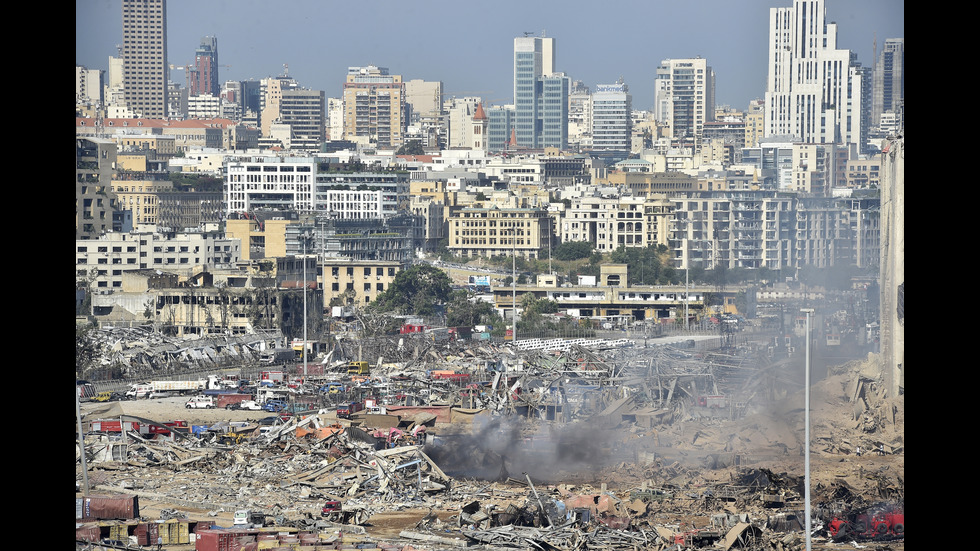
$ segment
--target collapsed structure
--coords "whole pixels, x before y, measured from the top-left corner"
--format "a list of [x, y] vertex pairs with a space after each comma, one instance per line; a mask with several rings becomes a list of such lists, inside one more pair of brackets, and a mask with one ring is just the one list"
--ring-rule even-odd
[[[330, 410], [297, 415], [273, 426], [219, 423], [184, 438], [130, 432], [123, 445], [107, 437], [86, 441], [94, 487], [151, 496], [172, 506], [225, 511], [243, 508], [262, 512], [264, 523], [318, 536], [317, 544], [338, 543], [337, 532], [370, 532], [397, 511], [417, 511], [415, 519], [384, 539], [423, 548], [480, 545], [496, 548], [641, 549], [728, 547], [796, 549], [802, 546], [801, 403], [795, 359], [772, 362], [748, 347], [726, 355], [682, 341], [676, 346], [635, 347], [626, 342], [606, 341], [593, 348], [573, 344], [566, 350], [526, 350], [477, 341], [437, 344], [418, 336], [341, 342], [330, 359], [372, 358], [372, 378], [390, 380], [388, 394], [416, 395], [417, 405], [389, 405], [386, 415], [357, 414], [342, 425]], [[814, 390], [819, 404], [813, 451], [835, 466], [813, 486], [823, 536], [898, 541], [904, 536], [904, 494], [903, 397], [886, 396], [872, 358], [835, 369]], [[125, 402], [90, 413], [90, 418], [129, 418], [132, 403]], [[434, 368], [448, 366], [479, 383], [433, 378]], [[326, 502], [339, 502], [339, 509], [324, 513]], [[125, 455], [111, 448], [125, 445]]]

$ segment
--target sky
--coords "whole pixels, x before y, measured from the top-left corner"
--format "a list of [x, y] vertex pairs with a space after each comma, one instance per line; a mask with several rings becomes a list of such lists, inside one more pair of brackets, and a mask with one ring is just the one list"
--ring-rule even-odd
[[[325, 90], [327, 97], [340, 97], [348, 66], [381, 66], [407, 80], [442, 81], [446, 96], [479, 96], [494, 105], [513, 102], [513, 39], [528, 33], [557, 39], [556, 69], [592, 88], [623, 78], [633, 96], [633, 109], [652, 109], [656, 68], [663, 59], [705, 57], [716, 77], [716, 104], [745, 109], [750, 101], [764, 96], [767, 70], [769, 7], [790, 7], [793, 0], [615, 0], [608, 2], [569, 0], [499, 0], [479, 3], [466, 0], [357, 0], [344, 2], [324, 0], [168, 0], [168, 63], [179, 67], [193, 62], [194, 52], [204, 35], [218, 38], [219, 81], [259, 79], [280, 75], [286, 70], [302, 87]], [[886, 38], [904, 38], [904, 0], [826, 0], [827, 19], [838, 24], [838, 47], [856, 52], [862, 65], [872, 66], [875, 37], [880, 51]], [[76, 64], [92, 69], [108, 69], [108, 60], [122, 43], [121, 0], [76, 0]], [[186, 86], [184, 71], [173, 70], [170, 79]]]

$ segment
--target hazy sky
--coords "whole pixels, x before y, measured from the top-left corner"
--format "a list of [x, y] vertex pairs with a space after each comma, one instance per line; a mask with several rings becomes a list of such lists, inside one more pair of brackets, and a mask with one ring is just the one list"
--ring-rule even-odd
[[[282, 74], [285, 66], [302, 87], [324, 90], [328, 97], [339, 97], [348, 66], [377, 65], [405, 79], [442, 80], [447, 95], [477, 95], [494, 104], [510, 103], [513, 98], [513, 38], [528, 32], [557, 39], [557, 69], [593, 88], [623, 78], [633, 94], [634, 110], [653, 107], [655, 70], [661, 59], [704, 57], [716, 74], [716, 103], [744, 109], [750, 100], [762, 97], [765, 92], [769, 7], [791, 7], [791, 0], [616, 0], [610, 2], [567, 0], [499, 0], [479, 3], [462, 0], [365, 0], [343, 1], [313, 0], [168, 0], [168, 61], [176, 66], [190, 64], [202, 36], [217, 36], [221, 81], [259, 79]], [[904, 0], [826, 0], [827, 19], [839, 23], [838, 47], [853, 50], [862, 64], [871, 67], [875, 35], [880, 50], [885, 39], [904, 37]], [[104, 69], [122, 41], [120, 0], [76, 0], [76, 65]], [[185, 85], [184, 71], [174, 70], [170, 79]]]

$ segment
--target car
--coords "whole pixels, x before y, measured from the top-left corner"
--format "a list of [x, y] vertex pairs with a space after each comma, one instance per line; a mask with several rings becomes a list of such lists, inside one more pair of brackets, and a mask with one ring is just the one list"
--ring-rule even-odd
[[107, 402], [112, 400], [114, 392], [110, 391], [101, 391], [92, 398], [92, 401], [101, 402]]
[[278, 399], [273, 399], [265, 402], [262, 407], [265, 411], [272, 412], [279, 412], [284, 410], [288, 407], [288, 403], [284, 400]]
[[259, 411], [263, 410], [263, 406], [259, 404], [253, 400], [247, 400], [237, 403], [229, 404], [225, 409], [236, 410], [240, 410]]
[[330, 518], [337, 517], [342, 510], [342, 502], [333, 500], [335, 501], [327, 501], [322, 508], [321, 516]]
[[185, 408], [190, 409], [215, 409], [215, 402], [213, 397], [209, 396], [195, 396], [186, 402]]

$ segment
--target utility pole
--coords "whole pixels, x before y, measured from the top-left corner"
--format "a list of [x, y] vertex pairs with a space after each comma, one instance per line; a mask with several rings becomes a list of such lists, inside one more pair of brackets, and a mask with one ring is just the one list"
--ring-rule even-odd
[[810, 346], [811, 334], [811, 316], [815, 310], [811, 308], [805, 308], [800, 311], [806, 314], [806, 335], [805, 378], [805, 474], [805, 546], [807, 551], [811, 551], [811, 487], [810, 464], [810, 384], [811, 362]]
[[516, 231], [517, 233], [516, 226], [512, 230], [512, 303], [513, 313], [512, 320], [513, 324], [512, 331], [512, 340], [516, 349], [517, 337], [517, 320], [516, 297]]

